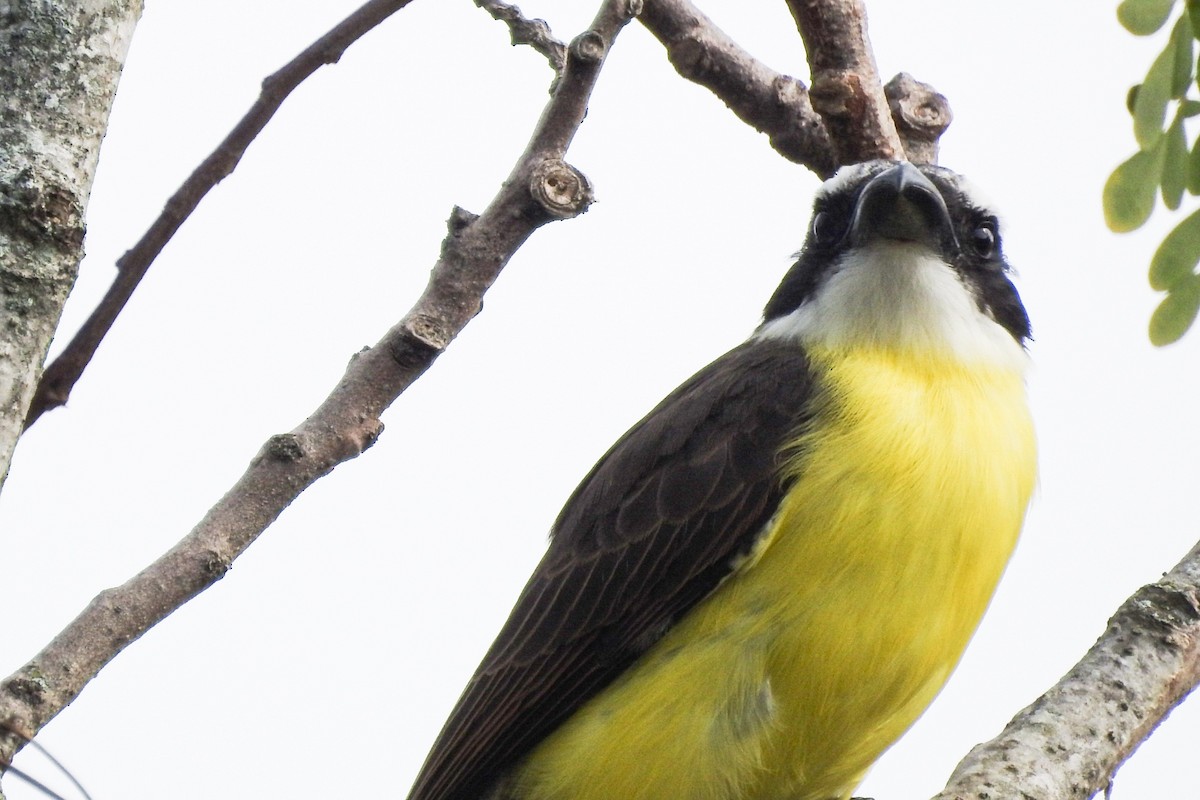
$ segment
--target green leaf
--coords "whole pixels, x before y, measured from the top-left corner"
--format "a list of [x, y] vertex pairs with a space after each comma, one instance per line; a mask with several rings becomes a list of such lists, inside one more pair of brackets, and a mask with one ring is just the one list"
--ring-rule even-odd
[[1188, 330], [1195, 320], [1200, 307], [1200, 276], [1193, 276], [1191, 280], [1184, 282], [1171, 291], [1152, 314], [1149, 325], [1149, 336], [1152, 343], [1157, 346], [1163, 346], [1179, 340]]
[[1189, 156], [1186, 136], [1183, 125], [1184, 117], [1182, 113], [1177, 113], [1163, 140], [1164, 156], [1161, 175], [1161, 193], [1163, 201], [1168, 209], [1175, 210], [1179, 208], [1188, 181], [1189, 165]]
[[1200, 38], [1200, 0], [1187, 0], [1186, 4], [1187, 12], [1191, 22], [1192, 31], [1195, 38]]
[[1129, 113], [1133, 115], [1135, 110], [1138, 93], [1141, 87], [1141, 84], [1136, 84], [1128, 90], [1126, 98], [1126, 106]]
[[1174, 66], [1172, 80], [1172, 91], [1171, 96], [1175, 99], [1182, 99], [1187, 92], [1192, 80], [1194, 64], [1193, 55], [1193, 33], [1186, 16], [1181, 16], [1172, 30], [1171, 38], [1174, 48]]
[[1174, 69], [1175, 37], [1171, 37], [1162, 51], [1152, 64], [1145, 80], [1138, 91], [1134, 106], [1134, 131], [1139, 147], [1143, 150], [1147, 150], [1154, 146], [1162, 135], [1167, 105], [1171, 98], [1172, 84]]
[[1156, 191], [1161, 170], [1161, 160], [1162, 148], [1156, 148], [1152, 151], [1140, 151], [1117, 167], [1106, 182], [1103, 191], [1103, 205], [1106, 224], [1115, 232], [1127, 232], [1137, 229], [1148, 219], [1154, 207]]
[[1172, 291], [1182, 282], [1193, 276], [1194, 269], [1200, 262], [1200, 210], [1191, 214], [1181, 222], [1165, 237], [1152, 258], [1149, 269], [1149, 282], [1152, 288], [1158, 291]]
[[1149, 35], [1159, 30], [1166, 21], [1174, 4], [1174, 0], [1122, 0], [1117, 9], [1117, 16], [1120, 23], [1133, 34], [1141, 36]]
[[1192, 99], [1185, 99], [1180, 103], [1179, 113], [1188, 118], [1200, 115], [1200, 101]]
[[1190, 193], [1194, 195], [1200, 194], [1200, 138], [1198, 138], [1191, 151], [1188, 162], [1187, 188]]

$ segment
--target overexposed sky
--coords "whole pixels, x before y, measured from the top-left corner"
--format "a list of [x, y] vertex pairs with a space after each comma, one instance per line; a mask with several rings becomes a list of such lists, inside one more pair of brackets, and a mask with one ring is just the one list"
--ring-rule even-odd
[[[377, 447], [309, 489], [215, 587], [130, 647], [39, 737], [100, 800], [403, 796], [439, 727], [539, 556], [558, 506], [609, 444], [679, 382], [746, 336], [803, 238], [815, 178], [781, 158], [707, 92], [679, 79], [648, 32], [631, 24], [613, 50], [569, 160], [592, 178], [599, 201], [584, 217], [542, 228], [513, 259], [467, 332], [383, 418], [387, 428]], [[452, 204], [481, 211], [521, 150], [546, 96], [550, 70], [532, 50], [509, 48], [507, 30], [467, 2], [417, 1], [305, 84], [161, 255], [65, 408], [44, 416], [20, 445], [0, 505], [7, 617], [0, 672], [14, 671], [103, 588], [123, 581], [184, 535], [234, 481], [268, 435], [294, 428], [333, 387], [350, 356], [397, 321], [425, 284]], [[1104, 178], [1134, 147], [1123, 96], [1148, 66], [1160, 42], [1137, 41], [1116, 26], [1114, 4], [867, 0], [881, 73], [907, 71], [948, 95], [957, 119], [943, 141], [942, 164], [970, 176], [1005, 213], [1007, 250], [1036, 330], [1030, 390], [1041, 441], [1041, 484], [1024, 537], [990, 612], [952, 683], [910, 734], [882, 759], [858, 794], [893, 800], [932, 796], [970, 745], [989, 737], [1076, 661], [1123, 598], [1173, 565], [1195, 541], [1200, 333], [1161, 351], [1147, 344], [1145, 324], [1156, 302], [1144, 272], [1168, 221], [1160, 208], [1150, 231], [1119, 237], [1104, 229], [1098, 200]], [[134, 41], [89, 209], [87, 259], [63, 326], [73, 332], [111, 280], [114, 260], [139, 237], [170, 193], [252, 103], [260, 81], [357, 5], [357, 0], [178, 3], [151, 0]], [[1118, 775], [1114, 798], [1194, 797], [1200, 702], [1184, 705]], [[738, 42], [776, 69], [805, 77], [804, 52], [781, 0], [696, 0]], [[597, 2], [532, 0], [521, 5], [568, 40], [591, 21]], [[37, 796], [10, 778], [3, 787], [11, 800]], [[43, 776], [49, 768], [26, 752], [17, 765]]]

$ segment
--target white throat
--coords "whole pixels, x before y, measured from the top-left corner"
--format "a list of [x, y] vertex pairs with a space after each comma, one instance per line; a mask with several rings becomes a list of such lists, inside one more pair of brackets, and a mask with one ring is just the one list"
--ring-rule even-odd
[[948, 356], [960, 361], [1023, 370], [1027, 363], [1026, 353], [1007, 330], [981, 310], [955, 270], [923, 246], [915, 243], [882, 241], [846, 254], [808, 300], [791, 313], [761, 325], [756, 337], [796, 339], [805, 344], [832, 348], [869, 347], [905, 350], [919, 355]]

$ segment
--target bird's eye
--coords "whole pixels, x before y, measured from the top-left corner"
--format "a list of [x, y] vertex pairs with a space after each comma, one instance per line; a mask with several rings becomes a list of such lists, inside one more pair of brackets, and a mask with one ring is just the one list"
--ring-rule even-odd
[[817, 212], [813, 217], [811, 225], [811, 236], [814, 243], [823, 246], [832, 244], [838, 239], [840, 232], [833, 216], [828, 212]]
[[978, 255], [985, 258], [991, 257], [995, 252], [997, 248], [998, 237], [995, 220], [985, 220], [974, 228], [971, 235], [972, 246]]

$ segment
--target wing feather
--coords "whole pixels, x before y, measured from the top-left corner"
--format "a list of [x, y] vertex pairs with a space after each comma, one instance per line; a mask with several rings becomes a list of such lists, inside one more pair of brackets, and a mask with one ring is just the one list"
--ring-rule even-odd
[[749, 551], [774, 510], [784, 489], [779, 478], [780, 453], [805, 420], [812, 379], [804, 352], [790, 343], [754, 339], [718, 359], [681, 386], [616, 443], [576, 489], [556, 521], [548, 551], [521, 594], [509, 618], [446, 723], [413, 788], [410, 800], [478, 800], [545, 736], [629, 666], [675, 622], [726, 578], [739, 556]]

